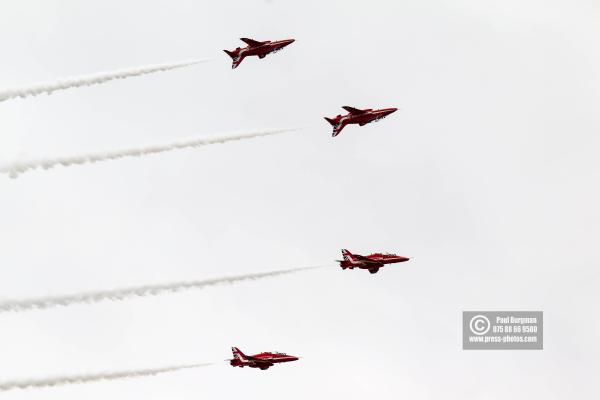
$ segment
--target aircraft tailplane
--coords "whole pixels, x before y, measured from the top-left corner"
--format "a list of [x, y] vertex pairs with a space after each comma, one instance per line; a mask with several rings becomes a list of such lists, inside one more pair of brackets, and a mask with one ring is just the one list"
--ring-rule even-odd
[[335, 120], [327, 117], [324, 117], [324, 119], [328, 122], [334, 127], [336, 127], [338, 124]]
[[235, 59], [239, 57], [237, 55], [235, 52], [227, 50], [222, 50], [227, 54], [231, 57], [231, 58], [235, 60]]

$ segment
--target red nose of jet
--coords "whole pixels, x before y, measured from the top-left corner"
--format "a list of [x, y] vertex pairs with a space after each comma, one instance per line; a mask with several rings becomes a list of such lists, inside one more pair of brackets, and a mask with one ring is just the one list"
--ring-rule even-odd
[[399, 109], [397, 108], [386, 108], [388, 109], [383, 109], [382, 111], [385, 116], [389, 115], [397, 111]]
[[289, 39], [285, 40], [282, 40], [281, 42], [282, 46], [286, 46], [294, 42], [296, 40], [294, 39]]

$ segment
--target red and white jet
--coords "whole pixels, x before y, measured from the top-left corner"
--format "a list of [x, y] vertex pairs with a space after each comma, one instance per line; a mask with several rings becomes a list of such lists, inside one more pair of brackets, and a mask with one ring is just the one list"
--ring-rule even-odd
[[261, 370], [265, 370], [277, 363], [282, 363], [287, 362], [296, 361], [300, 358], [283, 353], [271, 352], [265, 352], [249, 356], [248, 356], [243, 353], [236, 347], [232, 347], [233, 359], [228, 360], [231, 366], [244, 368], [243, 367], [247, 366], [251, 368], [260, 368]]
[[333, 131], [332, 135], [333, 137], [337, 136], [346, 125], [351, 124], [357, 124], [360, 126], [383, 119], [384, 118], [397, 110], [397, 108], [375, 109], [377, 110], [369, 109], [365, 109], [363, 110], [347, 106], [341, 107], [350, 113], [344, 116], [338, 115], [334, 118], [325, 118], [333, 127]]
[[343, 260], [335, 260], [339, 262], [342, 269], [350, 268], [351, 269], [357, 268], [364, 269], [368, 269], [371, 274], [377, 273], [379, 269], [388, 264], [403, 262], [408, 261], [409, 258], [392, 254], [374, 253], [367, 256], [362, 256], [357, 254], [353, 254], [349, 251], [345, 249], [342, 249]]
[[246, 38], [239, 38], [249, 46], [242, 48], [239, 47], [232, 51], [226, 50], [222, 50], [233, 59], [232, 70], [238, 67], [245, 57], [250, 56], [257, 56], [261, 59], [265, 57], [268, 54], [276, 52], [282, 49], [296, 40], [290, 39], [275, 41], [258, 41]]

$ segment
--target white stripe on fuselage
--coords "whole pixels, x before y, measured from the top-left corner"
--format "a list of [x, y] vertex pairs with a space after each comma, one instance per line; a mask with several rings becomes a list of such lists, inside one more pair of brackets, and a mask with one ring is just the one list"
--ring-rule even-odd
[[[365, 122], [350, 122], [356, 124], [362, 124], [360, 123], [366, 124], [376, 122], [386, 117], [387, 117], [387, 115], [383, 115], [381, 116], [376, 118], [372, 120]], [[357, 116], [353, 114], [349, 114], [345, 116], [341, 117], [338, 123], [338, 126], [342, 126], [342, 124], [353, 116]]]

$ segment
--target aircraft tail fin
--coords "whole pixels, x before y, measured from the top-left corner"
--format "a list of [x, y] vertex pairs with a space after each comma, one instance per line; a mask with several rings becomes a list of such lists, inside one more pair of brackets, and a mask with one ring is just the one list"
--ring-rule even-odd
[[241, 57], [240, 57], [239, 53], [235, 51], [223, 50], [225, 53], [231, 57], [233, 61], [232, 65], [232, 69], [234, 69], [238, 67], [241, 62], [243, 58]]
[[234, 359], [241, 360], [239, 361], [244, 361], [246, 358], [245, 354], [240, 350], [236, 347], [232, 347], [232, 351]]
[[333, 128], [333, 132], [332, 135], [333, 137], [337, 136], [340, 132], [342, 128], [341, 124], [332, 118], [324, 117], [325, 120], [331, 124]]
[[342, 249], [342, 253], [344, 261], [350, 261], [354, 258], [352, 253], [346, 249]]

